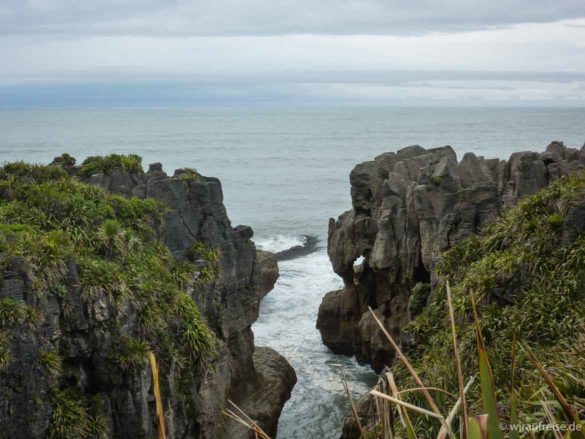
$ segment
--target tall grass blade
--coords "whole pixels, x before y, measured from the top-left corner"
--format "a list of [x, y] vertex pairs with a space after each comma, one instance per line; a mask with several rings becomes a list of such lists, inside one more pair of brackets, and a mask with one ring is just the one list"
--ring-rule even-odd
[[164, 411], [161, 393], [160, 394], [159, 378], [158, 367], [155, 355], [151, 351], [149, 354], [149, 361], [150, 363], [153, 381], [154, 393], [156, 406], [157, 428], [157, 439], [166, 439], [166, 429], [164, 415]]
[[546, 371], [543, 366], [538, 360], [531, 350], [527, 345], [521, 344], [521, 348], [528, 356], [532, 363], [537, 369], [561, 406], [567, 421], [571, 423], [571, 422], [580, 427], [573, 432], [573, 436], [574, 436], [580, 439], [585, 439], [585, 426], [580, 420], [576, 411], [571, 406], [562, 394], [552, 378]]
[[[387, 401], [379, 398], [375, 398], [376, 408], [381, 428], [381, 439], [394, 439], [394, 433], [391, 404]], [[381, 377], [376, 385], [375, 389], [387, 394], [390, 393], [388, 383]]]
[[447, 297], [453, 341], [453, 345], [456, 363], [459, 392], [459, 397], [461, 402], [462, 418], [463, 419], [462, 426], [462, 434], [464, 438], [467, 437], [467, 421], [468, 417], [463, 378], [460, 355], [458, 346], [455, 317], [449, 282], [447, 280], [446, 285]]
[[395, 351], [397, 356], [405, 366], [417, 384], [421, 389], [425, 397], [433, 412], [437, 415], [437, 419], [439, 419], [448, 432], [450, 437], [455, 438], [451, 429], [446, 423], [445, 419], [436, 403], [430, 394], [420, 378], [406, 357], [402, 352], [397, 344], [388, 332], [382, 323], [375, 314], [372, 308], [368, 307], [370, 313], [377, 324]]
[[[517, 346], [517, 332], [514, 330], [512, 343], [511, 366], [511, 384], [510, 407], [510, 414], [509, 425], [514, 426], [518, 424], [517, 407], [517, 401], [515, 389], [515, 382]], [[509, 439], [519, 439], [519, 432], [515, 429], [511, 429], [509, 435]]]
[[253, 420], [239, 407], [232, 401], [228, 399], [228, 403], [236, 409], [240, 414], [239, 415], [229, 409], [224, 410], [224, 414], [229, 417], [248, 428], [255, 436], [264, 439], [271, 439], [269, 435], [260, 428], [257, 423]]
[[[417, 439], [414, 429], [406, 408], [401, 405], [398, 405], [398, 410], [399, 416], [404, 427], [406, 431], [408, 439]], [[401, 400], [394, 378], [392, 373], [387, 373], [387, 377], [388, 383], [390, 390], [391, 395], [397, 400]]]
[[[456, 402], [449, 414], [446, 420], [447, 424], [451, 425], [462, 403], [461, 396]], [[474, 382], [475, 378], [472, 376], [463, 390], [463, 394], [466, 394], [471, 387]], [[438, 434], [437, 439], [445, 439], [447, 435], [447, 431], [442, 427]], [[463, 435], [463, 431], [461, 429], [461, 438], [467, 438], [467, 434]]]
[[426, 416], [435, 418], [440, 420], [441, 416], [437, 414], [433, 412], [414, 405], [406, 402], [394, 397], [387, 395], [376, 390], [371, 390], [370, 393], [371, 395], [382, 398], [399, 405], [419, 413]]
[[[541, 404], [546, 415], [551, 425], [558, 425], [558, 423], [552, 412], [548, 406], [545, 401], [541, 401]], [[553, 430], [553, 433], [555, 437], [555, 439], [563, 439], [563, 436], [559, 431]]]
[[478, 351], [481, 394], [483, 407], [488, 416], [488, 429], [490, 439], [503, 439], [503, 435], [500, 426], [500, 421], [498, 411], [492, 374], [486, 349], [484, 344], [482, 335], [474, 297], [472, 292], [471, 297], [476, 330], [477, 347]]
[[364, 438], [364, 430], [361, 424], [361, 422], [358, 414], [357, 409], [354, 403], [352, 395], [348, 385], [344, 369], [345, 368], [341, 367], [342, 375], [342, 383], [346, 396], [350, 403], [351, 411], [357, 426], [360, 433], [360, 439]]
[[472, 417], [468, 419], [468, 434], [466, 438], [467, 439], [483, 439], [481, 428], [479, 423], [477, 419]]

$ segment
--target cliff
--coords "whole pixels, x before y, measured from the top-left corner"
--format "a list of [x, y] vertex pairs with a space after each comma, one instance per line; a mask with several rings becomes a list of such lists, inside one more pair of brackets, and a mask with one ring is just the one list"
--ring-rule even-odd
[[78, 167], [72, 157], [63, 154], [48, 167], [12, 164], [1, 169], [2, 273], [0, 319], [0, 431], [10, 438], [61, 437], [151, 437], [157, 433], [153, 385], [146, 355], [153, 351], [160, 364], [160, 379], [168, 438], [247, 438], [247, 432], [221, 414], [229, 398], [254, 414], [264, 429], [275, 435], [278, 417], [297, 379], [286, 359], [266, 347], [255, 351], [251, 324], [257, 319], [260, 300], [272, 287], [278, 275], [275, 257], [264, 253], [257, 257], [250, 226], [232, 227], [223, 204], [220, 180], [202, 176], [189, 168], [168, 176], [157, 163], [143, 173], [139, 156], [91, 157]]
[[[512, 394], [519, 423], [537, 425], [564, 422], [564, 415], [552, 391], [526, 353], [527, 346], [544, 366], [557, 387], [582, 420], [585, 413], [585, 368], [585, 182], [585, 172], [559, 178], [535, 194], [524, 198], [477, 234], [462, 240], [442, 253], [432, 273], [433, 283], [423, 296], [420, 289], [414, 290], [411, 297], [411, 313], [415, 302], [417, 311], [411, 322], [401, 330], [410, 335], [406, 355], [426, 386], [444, 390], [433, 394], [442, 414], [450, 411], [459, 393], [452, 336], [446, 296], [446, 280], [450, 285], [463, 377], [479, 377], [477, 335], [472, 300], [475, 305], [494, 384], [500, 417], [504, 424], [512, 422]], [[378, 437], [380, 416], [376, 413], [380, 403], [367, 394], [359, 400], [358, 407], [362, 425], [367, 427], [373, 437]], [[434, 420], [411, 413], [417, 437], [437, 437], [440, 424]], [[481, 400], [486, 391], [477, 384], [471, 386], [466, 396], [468, 412], [473, 415], [486, 412]], [[411, 389], [417, 385], [401, 362], [397, 361], [388, 369], [396, 381], [398, 389]], [[347, 416], [342, 437], [347, 439], [360, 437], [354, 418]], [[402, 395], [407, 402], [422, 407], [427, 407], [422, 393], [405, 391]], [[541, 410], [544, 406], [551, 412], [550, 418]]]
[[371, 306], [391, 334], [407, 350], [413, 346], [412, 334], [402, 329], [423, 310], [436, 283], [435, 267], [444, 251], [477, 234], [519, 200], [536, 192], [562, 176], [574, 174], [585, 167], [585, 151], [565, 147], [561, 142], [552, 142], [544, 153], [522, 152], [512, 154], [509, 160], [487, 159], [468, 153], [458, 162], [454, 150], [449, 146], [431, 149], [414, 146], [378, 156], [375, 160], [357, 165], [350, 174], [352, 209], [329, 223], [328, 252], [334, 271], [344, 280], [344, 288], [326, 294], [319, 309], [317, 325], [324, 343], [335, 352], [356, 356], [361, 361], [370, 363], [376, 371], [393, 362], [394, 354], [366, 309]]

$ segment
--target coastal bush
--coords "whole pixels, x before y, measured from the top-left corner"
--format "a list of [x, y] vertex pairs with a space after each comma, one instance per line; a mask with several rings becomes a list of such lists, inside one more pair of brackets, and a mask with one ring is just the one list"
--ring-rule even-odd
[[[452, 284], [453, 307], [456, 317], [463, 376], [469, 377], [478, 371], [476, 334], [472, 310], [472, 295], [476, 301], [484, 341], [492, 366], [494, 385], [504, 418], [510, 416], [509, 396], [513, 391], [517, 398], [518, 418], [527, 423], [537, 423], [543, 420], [542, 401], [547, 401], [554, 416], [562, 420], [562, 412], [553, 395], [525, 354], [519, 353], [516, 358], [515, 386], [511, 388], [512, 341], [516, 332], [519, 340], [529, 346], [582, 417], [585, 413], [585, 326], [585, 234], [581, 234], [570, 242], [563, 241], [564, 224], [569, 209], [585, 199], [585, 174], [559, 180], [540, 192], [524, 200], [486, 228], [480, 235], [464, 240], [446, 252], [437, 267], [438, 285], [430, 296], [428, 303], [406, 329], [414, 337], [415, 347], [409, 355], [413, 366], [428, 384], [458, 394], [458, 382], [455, 367], [444, 280]], [[423, 416], [412, 416], [418, 436], [437, 437], [438, 427]], [[399, 389], [416, 387], [409, 373], [401, 363], [392, 367]], [[470, 413], [481, 413], [481, 396], [477, 385], [469, 391], [468, 401]], [[436, 402], [447, 411], [454, 401], [447, 393], [436, 393]], [[425, 406], [424, 398], [418, 392], [408, 392], [403, 399], [418, 406]]]
[[140, 156], [133, 154], [125, 155], [111, 154], [107, 156], [91, 156], [84, 160], [79, 170], [79, 175], [83, 177], [89, 177], [92, 175], [102, 173], [108, 175], [112, 174], [114, 172], [125, 172], [133, 174], [143, 173], [142, 160]]
[[177, 170], [175, 174], [175, 176], [182, 180], [187, 182], [192, 181], [204, 181], [204, 177], [195, 170], [196, 169], [190, 168], [182, 168], [184, 169]]
[[54, 158], [54, 159], [51, 164], [55, 166], [70, 167], [74, 166], [76, 163], [76, 159], [69, 154], [68, 153], [64, 153], [59, 156]]
[[[57, 300], [63, 325], [74, 325], [77, 312], [73, 304], [80, 299], [88, 315], [96, 317], [112, 335], [120, 349], [111, 352], [116, 364], [127, 369], [133, 364], [141, 365], [148, 351], [154, 352], [160, 360], [161, 372], [178, 371], [181, 365], [190, 370], [205, 362], [218, 346], [215, 337], [205, 324], [192, 297], [185, 292], [195, 286], [198, 273], [206, 267], [187, 261], [176, 260], [166, 246], [158, 240], [156, 229], [168, 209], [153, 199], [128, 198], [109, 193], [98, 187], [81, 182], [58, 167], [30, 165], [20, 162], [0, 167], [0, 267], [5, 269], [17, 258], [23, 262], [35, 295], [40, 301]], [[0, 302], [0, 331], [21, 323], [37, 327], [42, 316], [38, 308], [3, 298]], [[82, 166], [86, 173], [120, 170], [127, 172], [141, 172], [140, 157], [112, 155], [106, 158], [90, 158]], [[0, 341], [0, 368], [5, 368], [11, 358], [5, 336]], [[53, 371], [57, 370], [57, 354], [46, 352], [39, 355], [46, 368]], [[204, 251], [205, 265], [211, 265], [216, 259], [216, 250], [200, 245]], [[55, 404], [80, 411], [63, 399], [66, 394], [56, 393]], [[66, 415], [58, 415], [65, 420], [54, 425], [64, 425], [68, 423]], [[76, 268], [74, 275], [69, 271], [72, 263]], [[55, 427], [52, 431], [59, 432], [62, 427]]]

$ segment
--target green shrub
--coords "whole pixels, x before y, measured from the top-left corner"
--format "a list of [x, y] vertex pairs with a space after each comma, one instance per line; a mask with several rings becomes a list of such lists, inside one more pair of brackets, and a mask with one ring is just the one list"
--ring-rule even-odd
[[51, 165], [56, 166], [69, 167], [73, 167], [76, 163], [76, 159], [69, 154], [68, 153], [64, 153], [59, 156], [54, 158], [54, 159], [51, 164]]
[[140, 156], [133, 154], [126, 155], [112, 154], [107, 156], [91, 156], [84, 160], [79, 170], [79, 175], [83, 177], [88, 177], [92, 175], [102, 173], [108, 175], [112, 174], [114, 172], [125, 172], [133, 174], [143, 173], [142, 160]]
[[204, 181], [204, 177], [195, 170], [196, 169], [190, 168], [186, 168], [179, 170], [176, 172], [176, 176], [182, 180], [187, 182], [194, 181]]
[[144, 367], [148, 359], [148, 355], [151, 349], [147, 341], [130, 337], [127, 337], [122, 340], [120, 353], [115, 356], [116, 363], [124, 370], [140, 367]]
[[60, 356], [56, 353], [48, 351], [40, 351], [40, 358], [43, 365], [49, 376], [53, 379], [59, 378], [62, 372], [62, 360]]
[[47, 439], [82, 439], [86, 438], [89, 432], [89, 421], [85, 398], [76, 388], [69, 388], [62, 390], [53, 387], [50, 393], [50, 397], [52, 408], [50, 423], [46, 433]]
[[443, 177], [441, 176], [431, 176], [429, 179], [429, 183], [435, 186], [439, 186], [441, 185], [443, 181]]
[[44, 166], [44, 165], [29, 164], [19, 160], [18, 162], [8, 163], [0, 170], [0, 178], [5, 181], [12, 177], [15, 179], [29, 179], [37, 183], [42, 183], [48, 181], [57, 180], [66, 177], [67, 173], [63, 170], [57, 167]]

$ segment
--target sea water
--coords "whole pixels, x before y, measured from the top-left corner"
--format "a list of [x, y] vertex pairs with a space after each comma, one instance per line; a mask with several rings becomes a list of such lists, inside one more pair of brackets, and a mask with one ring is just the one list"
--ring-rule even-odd
[[348, 406], [341, 384], [339, 364], [344, 367], [355, 395], [365, 392], [377, 379], [367, 366], [360, 366], [351, 358], [335, 355], [322, 345], [315, 325], [318, 306], [324, 293], [341, 287], [341, 280], [332, 272], [325, 248], [328, 218], [337, 216], [351, 207], [349, 192], [349, 173], [355, 164], [372, 159], [378, 154], [414, 144], [430, 147], [452, 145], [459, 155], [469, 151], [487, 157], [507, 158], [512, 152], [526, 150], [542, 151], [551, 140], [563, 140], [567, 145], [580, 148], [585, 141], [585, 109], [411, 108], [244, 109], [88, 108], [0, 109], [0, 162], [18, 160], [47, 163], [56, 155], [67, 152], [81, 160], [90, 155], [118, 152], [143, 155], [145, 164], [161, 161], [169, 174], [178, 167], [193, 167], [203, 174], [221, 178], [226, 206], [233, 224], [249, 224], [255, 229], [255, 243], [262, 249], [277, 251], [301, 244], [304, 235], [317, 236], [321, 241], [315, 253], [280, 263], [280, 277], [275, 288], [262, 302], [259, 319], [253, 326], [256, 344], [269, 346], [286, 356], [297, 372], [298, 382], [281, 416], [278, 437], [284, 439], [337, 438]]

